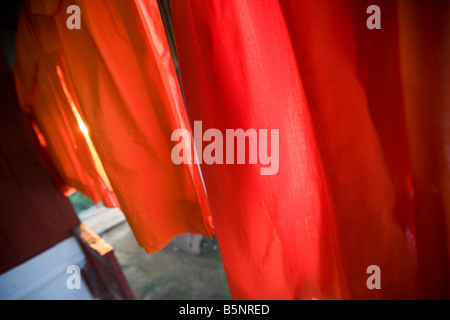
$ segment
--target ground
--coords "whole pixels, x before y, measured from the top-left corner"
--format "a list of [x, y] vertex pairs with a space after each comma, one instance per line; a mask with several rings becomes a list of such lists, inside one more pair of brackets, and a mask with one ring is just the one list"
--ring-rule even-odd
[[146, 254], [143, 248], [138, 245], [130, 228], [126, 222], [122, 222], [99, 235], [114, 247], [114, 252], [135, 295], [136, 299], [184, 299], [188, 300], [213, 299], [231, 299], [216, 239], [203, 238], [202, 243], [202, 252], [196, 256], [182, 251], [172, 242], [163, 249], [152, 254]]
[[82, 194], [78, 192], [69, 198], [82, 223], [113, 246], [115, 255], [125, 275], [136, 298], [140, 300], [147, 299], [181, 299], [185, 300], [214, 299], [231, 299], [216, 238], [210, 239], [203, 237], [200, 247], [200, 255], [189, 254], [179, 248], [187, 248], [179, 246], [187, 243], [178, 237], [177, 241], [173, 241], [161, 250], [151, 254], [146, 254], [143, 248], [139, 246], [122, 212], [118, 209], [109, 209], [100, 204], [96, 206]]

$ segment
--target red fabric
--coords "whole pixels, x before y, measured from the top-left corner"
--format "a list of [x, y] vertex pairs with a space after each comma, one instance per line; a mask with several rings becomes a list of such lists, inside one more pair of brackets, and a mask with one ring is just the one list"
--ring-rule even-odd
[[[204, 129], [280, 129], [280, 168], [275, 176], [261, 176], [257, 165], [202, 165], [202, 170], [226, 272], [233, 298], [242, 299], [343, 298], [449, 298], [448, 275], [449, 221], [449, 98], [449, 7], [447, 2], [393, 1], [376, 1], [381, 9], [382, 30], [369, 30], [366, 25], [368, 1], [263, 0], [259, 1], [172, 1], [174, 29], [187, 108], [191, 123], [201, 120]], [[381, 272], [381, 290], [368, 290], [366, 269], [371, 265], [379, 265]]]
[[[150, 252], [160, 249], [178, 233], [191, 232], [208, 236], [216, 232], [233, 299], [372, 298], [449, 298], [450, 216], [449, 152], [450, 148], [450, 103], [449, 90], [450, 10], [448, 2], [400, 1], [378, 0], [381, 11], [381, 30], [366, 28], [368, 1], [263, 0], [253, 1], [229, 0], [172, 0], [174, 28], [187, 111], [186, 115], [155, 0], [82, 0], [28, 0], [19, 22], [16, 52], [16, 87], [22, 109], [28, 114], [39, 141], [44, 145], [65, 183], [97, 199], [119, 203], [140, 245]], [[269, 129], [279, 129], [279, 171], [273, 175], [261, 175], [262, 164], [201, 164], [208, 196], [207, 200], [196, 165], [174, 165], [170, 155], [175, 144], [170, 138], [173, 130], [182, 128], [191, 132], [187, 118], [194, 127], [194, 121], [202, 121], [203, 132], [214, 127], [225, 135], [226, 129]], [[66, 8], [73, 3], [81, 8], [82, 29], [68, 30]], [[381, 290], [366, 287], [368, 266], [380, 266]]]

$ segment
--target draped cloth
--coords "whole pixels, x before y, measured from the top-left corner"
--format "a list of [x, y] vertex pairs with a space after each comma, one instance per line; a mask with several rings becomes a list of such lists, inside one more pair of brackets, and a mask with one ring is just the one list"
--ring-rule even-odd
[[[54, 1], [34, 0], [27, 2], [20, 17], [16, 49], [16, 86], [22, 108], [28, 112], [48, 150], [49, 157], [54, 163], [65, 184], [81, 191], [94, 200], [102, 200], [110, 206], [121, 207], [139, 243], [148, 253], [163, 248], [176, 234], [190, 232], [210, 236], [213, 229], [205, 194], [197, 166], [175, 166], [170, 159], [171, 132], [178, 128], [190, 129], [156, 1]], [[65, 11], [72, 4], [78, 5], [81, 13], [81, 29], [69, 29], [66, 23], [71, 13]]]
[[[448, 2], [398, 1], [330, 1], [298, 0], [226, 1], [172, 1], [174, 31], [186, 104], [191, 122], [201, 120], [204, 128], [279, 129], [279, 172], [272, 176], [261, 176], [256, 165], [202, 165], [202, 170], [226, 272], [233, 298], [291, 299], [296, 298], [424, 298], [449, 297], [449, 164], [450, 102], [449, 98], [450, 10]], [[374, 3], [381, 8], [381, 29], [367, 29], [367, 8]], [[380, 266], [381, 289], [369, 289], [367, 285], [370, 265]]]
[[[185, 104], [176, 77], [156, 0], [28, 0], [18, 25], [15, 78], [19, 101], [36, 135], [64, 184], [78, 189], [90, 197], [121, 208], [140, 245], [149, 253], [162, 248], [173, 236], [185, 232], [216, 235], [233, 299], [378, 299], [449, 298], [450, 221], [450, 79], [450, 5], [447, 1], [379, 0], [374, 3], [364, 0], [326, 1], [304, 0], [171, 0], [173, 27]], [[196, 164], [173, 164], [171, 133], [180, 128], [191, 132], [195, 121], [202, 121], [203, 131], [214, 127], [224, 134], [227, 129], [279, 129], [279, 168], [275, 175], [261, 175], [262, 164], [201, 164], [203, 183]], [[66, 8], [74, 3], [81, 8], [81, 29], [68, 29]], [[367, 6], [375, 4], [381, 8], [381, 29], [367, 29]], [[380, 289], [369, 288], [372, 265], [379, 266]]]

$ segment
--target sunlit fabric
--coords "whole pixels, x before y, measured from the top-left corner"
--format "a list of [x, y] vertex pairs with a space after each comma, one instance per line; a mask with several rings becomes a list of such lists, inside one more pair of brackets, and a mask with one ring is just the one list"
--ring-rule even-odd
[[[101, 200], [112, 206], [120, 206], [139, 243], [148, 253], [161, 249], [176, 235], [189, 232], [210, 236], [214, 232], [204, 190], [197, 166], [175, 166], [170, 159], [171, 132], [179, 127], [190, 130], [156, 1], [82, 1], [28, 0], [20, 18], [16, 50], [16, 85], [22, 108], [35, 119], [35, 126], [41, 132], [55, 166], [67, 185], [81, 191], [94, 200]], [[71, 4], [79, 5], [82, 15], [81, 29], [68, 29], [66, 8]]]
[[[171, 0], [173, 23], [185, 99], [190, 121], [202, 121], [204, 129], [279, 129], [279, 172], [272, 176], [260, 176], [258, 165], [201, 165], [222, 256], [232, 296], [238, 299], [351, 298], [357, 299], [392, 298], [449, 298], [449, 264], [450, 190], [449, 186], [450, 138], [449, 62], [450, 52], [450, 7], [447, 1], [332, 1], [298, 0], [227, 1]], [[366, 8], [375, 3], [381, 8], [381, 30], [368, 30]], [[381, 271], [381, 289], [368, 289], [367, 267], [378, 265]]]
[[[15, 78], [19, 100], [45, 158], [52, 161], [46, 165], [58, 182], [81, 191], [93, 199], [122, 209], [140, 245], [149, 253], [160, 249], [179, 233], [216, 234], [232, 297], [236, 299], [376, 299], [449, 298], [450, 256], [450, 5], [449, 1], [381, 0], [375, 2], [363, 0], [326, 1], [308, 0], [171, 0], [173, 27], [185, 101], [184, 105], [156, 0], [28, 0], [20, 19], [17, 37]], [[201, 164], [207, 198], [197, 164], [173, 164], [171, 133], [180, 128], [192, 133], [196, 121], [202, 122], [203, 132], [215, 128], [223, 134], [229, 129], [279, 130], [279, 169], [274, 175], [260, 175], [266, 164]], [[366, 9], [374, 3], [381, 8], [381, 29], [368, 29]], [[66, 8], [73, 4], [80, 6], [81, 29], [68, 29]], [[381, 288], [368, 288], [370, 265], [380, 267]]]
[[[95, 149], [91, 144], [88, 132], [80, 130], [80, 125], [86, 128], [82, 119], [72, 98], [58, 63], [59, 53], [51, 47], [55, 44], [49, 39], [41, 46], [38, 42], [39, 35], [34, 31], [30, 21], [22, 14], [18, 34], [18, 43], [16, 49], [18, 59], [16, 69], [16, 83], [22, 108], [28, 114], [33, 130], [42, 146], [50, 155], [59, 172], [63, 177], [65, 184], [80, 190], [96, 202], [101, 201], [110, 206], [117, 206], [117, 202], [101, 165], [98, 161]], [[51, 54], [47, 55], [47, 49]]]

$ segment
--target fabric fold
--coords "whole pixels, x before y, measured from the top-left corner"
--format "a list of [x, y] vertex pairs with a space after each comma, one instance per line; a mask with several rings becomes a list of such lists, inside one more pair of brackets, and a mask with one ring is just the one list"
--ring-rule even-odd
[[[36, 79], [36, 93], [23, 84], [18, 84], [29, 95], [42, 95], [43, 102], [39, 104], [31, 101], [30, 106], [37, 118], [47, 122], [38, 127], [46, 131], [49, 145], [53, 150], [52, 159], [64, 168], [74, 166], [79, 158], [91, 154], [90, 166], [78, 170], [78, 177], [89, 172], [106, 183], [92, 186], [92, 192], [101, 192], [110, 187], [117, 199], [116, 204], [124, 213], [139, 243], [149, 253], [161, 249], [176, 235], [188, 232], [210, 236], [214, 231], [198, 168], [194, 166], [177, 166], [171, 162], [171, 132], [178, 128], [190, 129], [176, 78], [156, 1], [60, 1], [53, 3], [42, 1], [27, 1], [26, 13], [30, 20], [29, 29], [19, 33], [19, 41], [35, 32], [37, 49], [43, 52], [36, 57], [39, 67], [44, 59], [47, 69], [42, 69], [43, 77]], [[32, 65], [27, 61], [30, 54], [19, 43], [17, 79], [22, 83], [30, 83]], [[63, 119], [51, 117], [48, 113], [58, 109], [55, 100], [65, 99], [67, 103], [59, 108], [68, 114], [75, 105], [76, 111], [71, 118], [73, 126], [63, 129]], [[68, 16], [65, 9], [72, 4], [79, 6], [81, 14], [81, 29], [69, 29], [66, 24]], [[79, 152], [74, 141], [67, 139], [59, 143], [49, 141], [61, 139], [64, 132], [69, 136], [77, 135], [87, 147], [86, 153]], [[82, 180], [78, 182], [68, 179], [67, 172], [60, 170], [67, 184], [92, 197], [82, 186], [92, 181]], [[50, 91], [51, 85], [60, 87], [57, 91]], [[88, 134], [90, 140], [83, 139], [83, 131]], [[63, 148], [68, 148], [75, 151], [69, 154]], [[95, 148], [96, 156], [88, 152]], [[50, 76], [51, 83], [44, 82]]]

